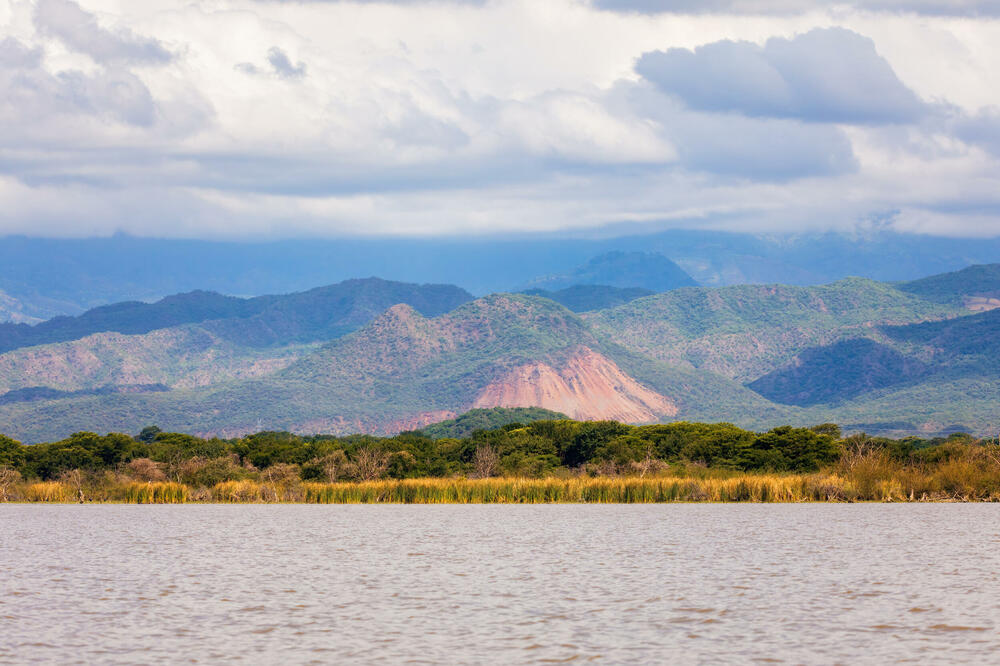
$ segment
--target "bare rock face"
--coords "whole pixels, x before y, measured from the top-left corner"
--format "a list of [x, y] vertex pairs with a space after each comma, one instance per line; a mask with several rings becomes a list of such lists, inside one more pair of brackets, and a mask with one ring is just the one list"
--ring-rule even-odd
[[502, 378], [489, 384], [480, 392], [472, 406], [478, 408], [503, 407], [540, 407], [564, 413], [575, 419], [584, 420], [616, 420], [633, 423], [654, 422], [665, 416], [677, 415], [678, 408], [671, 400], [643, 386], [627, 375], [611, 360], [586, 347], [580, 347], [566, 362], [557, 368], [542, 362], [534, 362], [514, 368]]

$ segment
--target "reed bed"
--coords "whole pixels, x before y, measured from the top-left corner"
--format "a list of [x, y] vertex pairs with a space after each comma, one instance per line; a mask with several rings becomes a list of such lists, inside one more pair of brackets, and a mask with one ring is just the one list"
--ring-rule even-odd
[[259, 503], [265, 500], [263, 484], [250, 480], [241, 480], [239, 481], [227, 481], [216, 484], [211, 490], [211, 499], [216, 502], [229, 503]]
[[225, 481], [206, 487], [163, 481], [107, 480], [79, 486], [65, 481], [21, 482], [6, 490], [7, 501], [46, 502], [75, 502], [175, 503], [194, 502], [240, 503], [299, 502], [329, 504], [364, 504], [368, 503], [423, 504], [667, 503], [672, 502], [809, 502], [1000, 501], [1000, 472], [963, 461], [950, 461], [925, 469], [868, 464], [810, 474], [758, 474], [734, 472], [692, 476], [687, 475], [545, 478], [430, 478], [324, 483], [291, 481], [265, 482], [249, 479]]
[[23, 491], [23, 496], [26, 502], [68, 502], [73, 500], [73, 492], [69, 485], [56, 481], [46, 481], [27, 484]]
[[654, 503], [677, 502], [780, 502], [843, 501], [851, 497], [844, 481], [838, 477], [822, 475], [796, 476], [764, 475], [746, 475], [725, 479], [670, 478], [637, 478], [633, 477], [554, 479], [495, 478], [487, 479], [418, 479], [356, 483], [304, 484], [304, 501], [308, 503], [387, 503], [410, 504], [452, 503], [464, 504], [509, 503]]
[[124, 502], [140, 504], [169, 504], [184, 503], [188, 500], [189, 488], [183, 484], [170, 482], [149, 482], [145, 483], [132, 483], [124, 488]]

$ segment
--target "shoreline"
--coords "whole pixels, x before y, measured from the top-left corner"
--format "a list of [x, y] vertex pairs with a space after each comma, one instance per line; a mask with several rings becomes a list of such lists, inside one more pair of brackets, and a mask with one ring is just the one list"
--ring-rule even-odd
[[275, 484], [250, 480], [221, 482], [209, 487], [196, 487], [174, 482], [137, 482], [79, 486], [59, 481], [20, 483], [7, 488], [0, 504], [453, 504], [648, 504], [671, 503], [929, 503], [1000, 502], [1000, 493], [989, 487], [927, 491], [930, 476], [905, 479], [854, 479], [834, 474], [815, 473], [782, 475], [766, 474], [738, 474], [722, 478], [666, 477], [489, 478], [423, 478], [358, 482], [313, 483], [305, 482]]

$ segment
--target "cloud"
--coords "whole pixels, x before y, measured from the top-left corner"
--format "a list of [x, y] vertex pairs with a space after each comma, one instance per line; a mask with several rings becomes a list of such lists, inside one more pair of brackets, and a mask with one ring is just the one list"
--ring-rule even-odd
[[270, 72], [249, 62], [238, 63], [235, 67], [236, 70], [249, 75], [259, 76], [264, 75], [272, 75], [282, 79], [291, 80], [301, 79], [305, 77], [307, 68], [305, 63], [300, 62], [293, 64], [287, 53], [280, 48], [276, 46], [269, 49], [267, 56], [267, 60], [270, 66]]
[[993, 106], [983, 109], [973, 115], [960, 114], [954, 121], [954, 132], [957, 137], [969, 144], [980, 146], [994, 155], [1000, 157], [1000, 107]]
[[[221, 3], [140, 2], [40, 0], [0, 11], [0, 192], [0, 233], [87, 234], [124, 230], [141, 235], [188, 236], [501, 233], [602, 227], [608, 224], [695, 226], [748, 230], [847, 229], [881, 211], [906, 211], [895, 223], [922, 229], [1000, 228], [1000, 155], [997, 133], [1000, 79], [995, 69], [1000, 23], [820, 9], [805, 15], [770, 14], [739, 20], [708, 14], [657, 16], [597, 11], [585, 0], [454, 2], [282, 2], [231, 0]], [[809, 32], [816, 24], [846, 26]]]
[[72, 0], [38, 0], [34, 14], [34, 21], [39, 32], [59, 39], [70, 49], [87, 55], [100, 64], [166, 64], [175, 57], [157, 40], [139, 35], [124, 27], [113, 31], [102, 28], [94, 15], [84, 10]]
[[15, 69], [29, 69], [39, 67], [44, 52], [38, 47], [29, 47], [13, 37], [6, 37], [0, 44], [0, 67]]
[[636, 72], [668, 94], [675, 96], [692, 109], [716, 112], [735, 112], [757, 117], [796, 118], [808, 121], [859, 124], [903, 123], [916, 121], [925, 111], [924, 105], [897, 77], [890, 66], [876, 51], [872, 40], [845, 28], [816, 29], [791, 39], [770, 38], [763, 47], [748, 42], [718, 41], [691, 50], [676, 48], [642, 54], [636, 65]]
[[283, 78], [290, 79], [296, 79], [304, 77], [306, 73], [306, 65], [301, 62], [293, 64], [286, 53], [281, 49], [277, 47], [272, 47], [268, 53], [268, 61], [277, 75]]
[[[731, 13], [736, 14], [791, 14], [830, 9], [832, 3], [821, 0], [594, 0], [593, 5], [597, 8], [610, 11], [655, 14], [671, 13], [682, 14]], [[937, 16], [1000, 16], [1000, 5], [994, 0], [845, 0], [832, 5], [837, 8], [849, 8], [863, 11], [918, 14]]]
[[[29, 48], [11, 37], [0, 43], [0, 116], [6, 127], [20, 129], [8, 140], [17, 142], [31, 137], [58, 136], [60, 127], [70, 129], [71, 134], [80, 131], [83, 122], [90, 118], [110, 120], [134, 126], [148, 127], [155, 121], [156, 109], [151, 93], [142, 81], [132, 73], [121, 69], [100, 69], [92, 73], [75, 70], [68, 70], [53, 74], [42, 68], [42, 50]], [[50, 124], [61, 118], [56, 126]]]
[[781, 181], [822, 176], [833, 176], [855, 172], [858, 168], [851, 142], [842, 130], [833, 125], [802, 122], [796, 119], [746, 117], [741, 115], [699, 112], [688, 109], [647, 82], [621, 83], [615, 93], [625, 99], [635, 114], [653, 121], [661, 128], [661, 134], [675, 145], [678, 155], [677, 164], [686, 169], [723, 176], [733, 176], [758, 181]]

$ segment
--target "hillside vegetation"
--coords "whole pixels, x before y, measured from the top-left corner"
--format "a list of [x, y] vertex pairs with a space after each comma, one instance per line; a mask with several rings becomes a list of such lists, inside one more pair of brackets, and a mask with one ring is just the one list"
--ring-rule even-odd
[[[79, 429], [132, 431], [151, 421], [171, 430], [232, 437], [264, 429], [306, 433], [393, 433], [423, 428], [475, 408], [540, 408], [581, 420], [615, 420], [638, 424], [678, 421], [728, 421], [755, 430], [836, 420], [852, 430], [929, 436], [963, 429], [980, 435], [997, 431], [1000, 394], [1000, 310], [971, 314], [961, 299], [940, 303], [884, 283], [855, 278], [817, 287], [770, 285], [715, 288], [689, 287], [643, 297], [617, 307], [577, 314], [551, 299], [524, 294], [496, 294], [469, 301], [461, 290], [363, 280], [295, 295], [225, 302], [227, 307], [266, 303], [256, 314], [188, 323], [142, 334], [96, 333], [80, 339], [14, 350], [0, 355], [0, 429], [28, 442], [57, 439]], [[977, 272], [976, 290], [1000, 289]], [[960, 284], [953, 277], [942, 276], [938, 284]], [[414, 302], [386, 304], [400, 296]]]
[[[941, 392], [945, 387], [966, 384], [970, 381], [993, 382], [1000, 378], [1000, 309], [946, 320], [916, 324], [878, 327], [877, 335], [881, 342], [863, 338], [843, 340], [833, 344], [806, 349], [786, 365], [747, 385], [774, 402], [798, 405], [839, 404], [860, 396], [876, 398], [890, 388], [925, 394], [927, 400], [921, 409], [940, 404], [958, 408], [975, 400], [975, 394], [944, 400]], [[912, 409], [912, 398], [901, 403]]]
[[394, 304], [407, 303], [426, 315], [434, 317], [472, 299], [466, 291], [450, 285], [415, 285], [370, 278], [365, 280], [352, 280], [299, 293], [243, 299], [204, 291], [198, 291], [166, 297], [154, 303], [128, 302], [98, 307], [74, 317], [61, 316], [35, 325], [0, 323], [0, 352], [49, 343], [76, 340], [98, 332], [139, 334], [189, 323], [207, 322], [204, 329], [226, 341], [247, 347], [259, 347], [328, 340], [357, 329]]
[[[901, 284], [897, 287], [902, 291], [916, 295], [927, 300], [961, 306], [970, 304], [969, 299], [974, 297], [995, 299], [1000, 298], [1000, 264], [973, 265], [960, 271], [937, 275]], [[994, 305], [1000, 305], [1000, 301]]]
[[554, 291], [542, 289], [531, 289], [521, 292], [530, 295], [543, 297], [557, 302], [574, 312], [584, 312], [609, 308], [624, 304], [645, 296], [655, 294], [652, 290], [637, 287], [625, 288], [602, 285], [577, 285]]
[[432, 439], [455, 438], [464, 438], [479, 430], [494, 430], [509, 426], [521, 426], [537, 421], [566, 419], [565, 415], [553, 411], [535, 407], [521, 408], [506, 408], [499, 407], [486, 409], [473, 409], [453, 419], [446, 420], [420, 428], [419, 433]]

